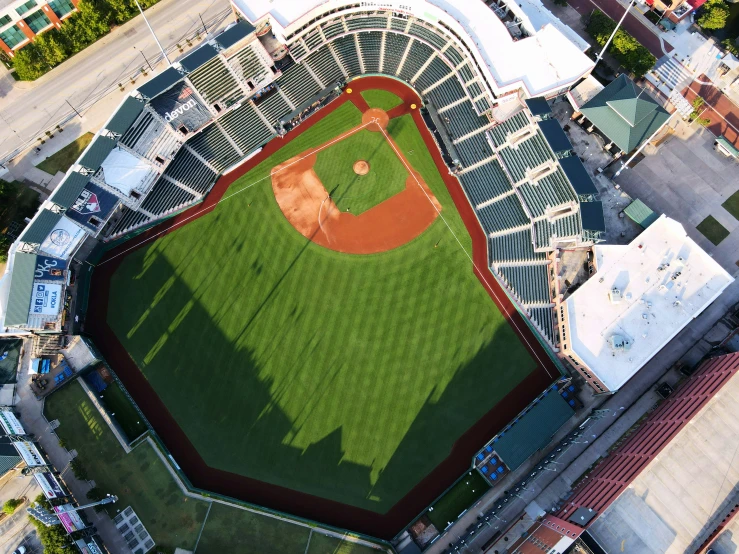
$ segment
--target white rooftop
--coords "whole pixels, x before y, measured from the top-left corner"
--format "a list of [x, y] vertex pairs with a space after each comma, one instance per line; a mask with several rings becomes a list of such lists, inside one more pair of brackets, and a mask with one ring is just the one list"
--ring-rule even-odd
[[680, 223], [663, 215], [629, 245], [596, 247], [597, 272], [566, 300], [569, 318], [568, 342], [571, 348], [611, 391], [616, 391], [682, 329], [701, 312], [733, 281], [732, 277], [688, 236]]
[[[532, 36], [514, 41], [503, 23], [491, 9], [480, 0], [387, 0], [379, 3], [367, 2], [355, 11], [365, 11], [375, 9], [390, 9], [411, 14], [428, 21], [443, 19], [450, 27], [470, 36], [480, 56], [498, 87], [503, 89], [512, 84], [516, 89], [522, 82], [530, 96], [541, 95], [573, 83], [592, 68], [594, 62], [583, 53], [588, 44], [547, 10], [539, 0], [520, 0], [510, 3], [510, 9], [520, 17]], [[319, 14], [352, 3], [346, 0], [232, 0], [233, 4], [254, 24], [269, 14], [277, 37], [288, 33]]]
[[[677, 554], [694, 553], [737, 501], [736, 493], [739, 482], [739, 456], [734, 456], [739, 446], [739, 375], [734, 375], [721, 389], [690, 421], [589, 528], [589, 532], [607, 552], [635, 554]], [[739, 519], [735, 518], [734, 523], [724, 530], [715, 547], [716, 554], [728, 554], [737, 552], [737, 531]]]

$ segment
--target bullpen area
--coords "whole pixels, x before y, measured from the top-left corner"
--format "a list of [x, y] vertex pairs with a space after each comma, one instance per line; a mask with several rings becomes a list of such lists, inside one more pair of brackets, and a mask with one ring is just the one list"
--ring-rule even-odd
[[263, 151], [220, 180], [204, 203], [110, 251], [94, 271], [88, 326], [96, 342], [195, 486], [389, 539], [460, 476], [476, 450], [555, 378], [550, 362], [490, 276], [484, 286], [469, 256], [486, 246], [483, 231], [463, 210], [460, 186], [446, 170], [419, 113], [420, 101], [408, 87], [389, 79], [369, 78], [349, 83], [349, 91], [283, 138], [273, 139]]

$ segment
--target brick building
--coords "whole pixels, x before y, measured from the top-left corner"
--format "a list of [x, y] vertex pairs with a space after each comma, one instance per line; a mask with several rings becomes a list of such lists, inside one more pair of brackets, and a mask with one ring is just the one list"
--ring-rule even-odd
[[39, 0], [0, 0], [0, 48], [7, 54], [12, 57], [16, 51], [24, 47], [38, 35], [55, 27], [61, 27], [61, 22], [76, 11], [76, 6], [79, 0], [51, 0], [47, 2]]

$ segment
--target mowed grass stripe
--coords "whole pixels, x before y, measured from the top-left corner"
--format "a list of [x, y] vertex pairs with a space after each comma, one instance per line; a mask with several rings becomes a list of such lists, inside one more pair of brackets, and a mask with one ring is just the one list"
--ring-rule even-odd
[[[440, 218], [410, 243], [386, 253], [363, 256], [341, 254], [310, 243], [289, 224], [275, 202], [269, 178], [247, 189], [283, 161], [320, 144], [359, 124], [359, 111], [347, 103], [234, 183], [225, 196], [242, 190], [211, 213], [128, 255], [112, 279], [108, 322], [209, 466], [382, 513], [384, 513], [448, 455], [454, 441], [534, 369], [534, 362], [474, 276], [468, 260]], [[442, 204], [445, 219], [468, 249], [472, 242], [410, 115], [392, 120], [387, 130]]]

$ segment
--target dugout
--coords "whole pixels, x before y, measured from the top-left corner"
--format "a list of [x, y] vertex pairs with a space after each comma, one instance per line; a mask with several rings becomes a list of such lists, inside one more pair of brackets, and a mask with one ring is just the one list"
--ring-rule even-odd
[[485, 446], [474, 458], [474, 465], [483, 476], [492, 484], [500, 480], [502, 476], [517, 469], [530, 457], [550, 443], [554, 435], [574, 414], [573, 402], [567, 400], [571, 395], [570, 387], [559, 387], [555, 384], [540, 395], [532, 403]]

